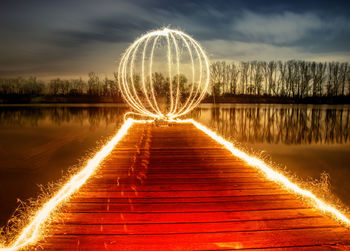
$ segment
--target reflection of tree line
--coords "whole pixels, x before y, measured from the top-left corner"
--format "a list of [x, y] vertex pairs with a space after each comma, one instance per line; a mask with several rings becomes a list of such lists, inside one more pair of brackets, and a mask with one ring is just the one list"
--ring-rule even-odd
[[[213, 108], [208, 108], [211, 113], [211, 118], [209, 126], [216, 129], [220, 134], [227, 138], [233, 138], [238, 141], [243, 142], [260, 142], [294, 144], [319, 143], [344, 143], [350, 141], [350, 110], [347, 108], [340, 109], [332, 108], [311, 108], [301, 107], [268, 106], [264, 107], [235, 107], [225, 108], [221, 107]], [[91, 128], [96, 128], [102, 123], [106, 124], [119, 123], [123, 121], [123, 116], [126, 110], [124, 107], [35, 107], [6, 107], [0, 109], [0, 126], [8, 126], [12, 127], [17, 126], [38, 126], [46, 121], [50, 124], [59, 126], [66, 123], [83, 123], [87, 121]], [[192, 117], [200, 119], [205, 108], [194, 110], [191, 114]]]
[[304, 144], [317, 143], [321, 144], [328, 143], [345, 143], [349, 141], [350, 137], [350, 109], [343, 109], [327, 108], [329, 109], [292, 107], [288, 108], [280, 107], [252, 107], [248, 108], [244, 107], [236, 107], [234, 108], [213, 108], [211, 111], [211, 117], [210, 124], [211, 128], [215, 128], [220, 134], [227, 138], [232, 138], [240, 142], [259, 142], [293, 144]]
[[0, 109], [0, 126], [20, 126], [18, 127], [27, 126], [37, 126], [47, 121], [51, 124], [59, 126], [65, 123], [77, 122], [82, 124], [87, 120], [91, 128], [96, 128], [102, 123], [109, 124], [114, 123], [118, 123], [123, 120], [123, 116], [126, 110], [124, 107], [7, 107]]

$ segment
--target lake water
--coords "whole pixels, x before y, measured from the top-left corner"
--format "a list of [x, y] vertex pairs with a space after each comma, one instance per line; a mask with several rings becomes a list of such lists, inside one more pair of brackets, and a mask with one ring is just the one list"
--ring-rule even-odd
[[[192, 113], [192, 117], [214, 130], [246, 151], [262, 157], [280, 168], [284, 168], [304, 180], [311, 178], [320, 178], [321, 173], [325, 172], [329, 174], [333, 193], [343, 201], [346, 205], [350, 206], [350, 105], [337, 106], [246, 104], [227, 104], [215, 105], [203, 104]], [[40, 192], [39, 184], [46, 184], [59, 180], [62, 175], [73, 166], [79, 166], [87, 156], [91, 155], [116, 132], [123, 122], [123, 115], [129, 109], [122, 105], [37, 105], [33, 106], [0, 106], [0, 226], [4, 226], [18, 204], [17, 198], [24, 201], [32, 197], [37, 197]]]

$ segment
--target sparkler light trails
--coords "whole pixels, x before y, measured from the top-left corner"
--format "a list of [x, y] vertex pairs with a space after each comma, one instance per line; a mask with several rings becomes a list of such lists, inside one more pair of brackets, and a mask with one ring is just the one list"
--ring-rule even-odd
[[274, 170], [261, 160], [255, 157], [250, 156], [244, 152], [241, 151], [232, 144], [216, 134], [216, 133], [207, 128], [203, 125], [191, 119], [179, 121], [182, 123], [187, 122], [192, 123], [199, 129], [205, 133], [213, 139], [222, 145], [227, 149], [235, 156], [245, 161], [249, 165], [257, 168], [263, 172], [268, 179], [280, 184], [287, 189], [303, 197], [313, 204], [316, 208], [326, 213], [328, 213], [336, 219], [349, 226], [350, 226], [350, 220], [343, 214], [338, 210], [330, 205], [319, 199], [312, 193], [309, 191], [301, 188], [296, 184], [290, 181], [288, 178]]
[[[7, 247], [3, 247], [2, 248], [0, 244], [0, 250], [17, 250], [33, 243], [41, 237], [41, 232], [43, 224], [49, 219], [52, 212], [63, 202], [70, 197], [73, 193], [79, 189], [94, 172], [104, 158], [108, 156], [115, 146], [122, 138], [135, 121], [129, 118], [122, 126], [115, 136], [104, 146], [102, 147], [100, 151], [96, 153], [94, 157], [89, 160], [84, 168], [80, 172], [73, 176], [71, 178], [68, 182], [64, 184], [62, 188], [50, 199], [39, 209], [33, 217], [29, 224], [24, 228], [11, 246]], [[145, 123], [148, 121], [137, 121], [141, 123]]]
[[[130, 106], [136, 114], [150, 117], [156, 119], [174, 119], [187, 113], [197, 106], [204, 97], [209, 85], [209, 63], [206, 54], [197, 41], [192, 38], [183, 32], [176, 30], [165, 28], [164, 29], [152, 31], [144, 35], [131, 44], [122, 57], [118, 71], [118, 81], [121, 92], [124, 99]], [[158, 64], [158, 70], [166, 73], [166, 79], [161, 79], [161, 75], [155, 70]], [[160, 60], [156, 60], [165, 55], [167, 59]], [[186, 78], [186, 69], [191, 69], [187, 75], [189, 79]], [[137, 63], [139, 63], [139, 71], [137, 72]]]

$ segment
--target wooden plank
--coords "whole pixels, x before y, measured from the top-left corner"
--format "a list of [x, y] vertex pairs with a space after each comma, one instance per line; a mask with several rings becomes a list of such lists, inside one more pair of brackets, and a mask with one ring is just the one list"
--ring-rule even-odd
[[276, 249], [322, 250], [329, 248], [349, 247], [350, 232], [337, 222], [311, 207], [297, 196], [268, 180], [258, 171], [232, 155], [216, 142], [190, 124], [170, 124], [166, 127], [160, 127], [150, 124], [135, 124], [130, 128], [129, 133], [111, 153], [92, 177], [83, 186], [61, 209], [46, 230], [52, 235], [39, 242], [36, 246], [47, 250], [65, 249], [126, 250], [183, 250]]
[[305, 204], [298, 200], [278, 200], [274, 201], [268, 200], [262, 201], [254, 201], [224, 202], [219, 201], [215, 202], [201, 203], [170, 203], [136, 204], [132, 203], [120, 204], [121, 203], [116, 204], [110, 203], [106, 204], [102, 203], [67, 203], [64, 209], [68, 212], [124, 212], [128, 211], [141, 212], [168, 212], [189, 211], [193, 212], [208, 211], [243, 211], [256, 210], [279, 209], [291, 209], [304, 208]]
[[114, 213], [110, 212], [90, 213], [86, 212], [74, 213], [61, 213], [57, 215], [54, 222], [58, 223], [77, 224], [95, 224], [108, 223], [112, 224], [123, 223], [165, 223], [188, 222], [196, 222], [231, 221], [248, 221], [271, 220], [299, 218], [318, 217], [323, 216], [321, 213], [311, 208], [307, 208], [305, 209], [286, 209], [268, 210], [246, 211], [234, 211], [224, 212], [220, 211], [208, 212], [165, 212], [161, 213], [155, 212], [136, 212]]
[[195, 197], [182, 197], [178, 196], [170, 197], [167, 196], [163, 197], [158, 196], [150, 197], [146, 196], [130, 198], [131, 197], [122, 197], [116, 198], [104, 197], [100, 197], [90, 196], [85, 198], [79, 197], [72, 198], [69, 203], [102, 203], [107, 204], [111, 203], [118, 204], [132, 203], [135, 204], [142, 204], [173, 203], [193, 203], [222, 202], [255, 201], [278, 200], [291, 200], [296, 199], [295, 195], [286, 193], [288, 194], [276, 194], [270, 195], [262, 194], [264, 195], [228, 196], [217, 196]]
[[151, 179], [144, 177], [146, 179], [140, 179], [136, 176], [132, 176], [125, 178], [120, 178], [117, 176], [113, 178], [97, 177], [86, 183], [89, 184], [97, 184], [101, 183], [108, 184], [129, 184], [134, 182], [137, 184], [142, 182], [146, 182], [150, 184], [158, 184], [156, 185], [165, 184], [205, 184], [212, 183], [216, 184], [225, 183], [257, 183], [265, 181], [263, 177], [243, 177], [221, 178], [204, 178], [184, 179], [178, 178], [170, 179], [172, 178], [156, 179]]
[[107, 224], [103, 223], [97, 224], [55, 224], [48, 227], [49, 232], [56, 235], [97, 235], [101, 234], [110, 235], [130, 235], [139, 234], [146, 235], [169, 234], [175, 234], [179, 233], [183, 234], [198, 233], [234, 232], [257, 231], [299, 229], [330, 228], [339, 227], [337, 223], [324, 217], [312, 218], [283, 219], [275, 220], [253, 221], [237, 221], [195, 222], [160, 223], [135, 223], [131, 224], [126, 222], [118, 224]]
[[[270, 182], [264, 182], [254, 183], [248, 182], [244, 183], [240, 182], [225, 182], [227, 183], [213, 184], [167, 184], [161, 185], [147, 184], [137, 187], [138, 192], [151, 192], [184, 191], [217, 191], [240, 190], [257, 190], [262, 189], [271, 190], [275, 190], [277, 189], [282, 190], [281, 187], [274, 183]], [[120, 191], [124, 189], [123, 191], [126, 192], [130, 191], [134, 192], [134, 189], [127, 190], [118, 186], [117, 184], [97, 184], [87, 183], [90, 185], [82, 187], [80, 191], [114, 191], [114, 188]]]
[[349, 231], [346, 231], [342, 228], [320, 228], [318, 229], [299, 229], [272, 231], [263, 231], [216, 233], [173, 234], [147, 235], [67, 235], [55, 236], [48, 239], [45, 248], [48, 246], [59, 248], [78, 248], [82, 249], [87, 248], [100, 250], [105, 249], [123, 250], [127, 249], [132, 250], [162, 250], [200, 250], [245, 249], [254, 249], [282, 247], [315, 246], [322, 246], [349, 245], [349, 241], [338, 241], [342, 240], [350, 239]]

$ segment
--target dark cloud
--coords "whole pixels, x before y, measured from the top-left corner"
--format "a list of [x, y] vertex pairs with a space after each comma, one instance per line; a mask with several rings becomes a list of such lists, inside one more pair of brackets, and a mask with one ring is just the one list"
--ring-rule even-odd
[[2, 35], [0, 42], [0, 75], [30, 74], [47, 75], [79, 75], [93, 69], [95, 63], [97, 68], [106, 70], [106, 74], [113, 68], [109, 65], [118, 58], [127, 44], [146, 31], [166, 26], [182, 29], [207, 46], [207, 51], [212, 59], [235, 59], [239, 60], [251, 58], [264, 59], [299, 57], [314, 59], [350, 59], [350, 1], [283, 1], [269, 0], [263, 1], [191, 0], [164, 1], [148, 0], [137, 0], [133, 1], [117, 0], [93, 1], [95, 0], [59, 1], [36, 0], [28, 1], [5, 1], [0, 1], [0, 27]]

